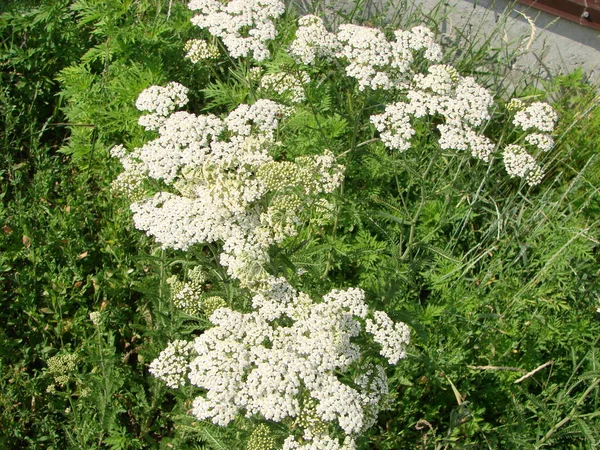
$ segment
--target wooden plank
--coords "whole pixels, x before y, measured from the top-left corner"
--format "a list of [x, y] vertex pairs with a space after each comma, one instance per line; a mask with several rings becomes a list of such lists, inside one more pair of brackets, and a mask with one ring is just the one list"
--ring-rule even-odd
[[517, 0], [521, 3], [536, 8], [565, 19], [579, 23], [580, 25], [589, 27], [600, 30], [600, 0]]

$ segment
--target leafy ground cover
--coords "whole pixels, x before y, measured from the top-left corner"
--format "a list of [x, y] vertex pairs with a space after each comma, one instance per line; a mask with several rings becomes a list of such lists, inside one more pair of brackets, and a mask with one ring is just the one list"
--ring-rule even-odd
[[[506, 50], [463, 40], [444, 43], [444, 61], [488, 87], [499, 102], [484, 132], [498, 142], [510, 143], [519, 137], [504, 101], [513, 96], [527, 102], [550, 101], [559, 115], [552, 151], [539, 155], [545, 175], [539, 186], [506, 175], [500, 155], [492, 155], [488, 164], [437, 145], [439, 115], [416, 122], [412, 148], [402, 153], [385, 148], [369, 119], [395, 97], [387, 91], [364, 92], [337, 67], [316, 69], [322, 78], [304, 90], [308, 101], [283, 125], [278, 160], [315, 155], [327, 147], [345, 167], [345, 181], [329, 196], [327, 210], [311, 210], [296, 235], [269, 249], [268, 273], [286, 277], [295, 287], [317, 299], [333, 289], [362, 288], [369, 306], [412, 328], [406, 359], [386, 369], [391, 393], [375, 424], [358, 438], [358, 449], [443, 448], [594, 448], [600, 443], [598, 354], [600, 293], [598, 237], [600, 233], [599, 113], [597, 92], [578, 73], [517, 87], [507, 86], [505, 68], [496, 62]], [[294, 11], [282, 17], [270, 59], [256, 65], [250, 58], [230, 58], [220, 42], [219, 55], [208, 63], [193, 64], [185, 58], [185, 41], [210, 36], [190, 23], [191, 13], [181, 1], [55, 0], [41, 2], [12, 2], [0, 15], [2, 188], [0, 378], [0, 446], [7, 448], [145, 448], [253, 448], [261, 432], [266, 437], [259, 448], [280, 448], [287, 432], [284, 424], [240, 417], [225, 429], [187, 414], [199, 390], [190, 385], [174, 391], [149, 373], [150, 364], [171, 341], [199, 337], [210, 327], [210, 313], [178, 308], [172, 294], [194, 266], [203, 267], [201, 301], [218, 297], [229, 307], [251, 312], [249, 288], [229, 276], [217, 257], [222, 244], [194, 245], [185, 251], [165, 249], [134, 227], [128, 199], [110, 189], [122, 168], [108, 153], [116, 144], [140, 148], [155, 135], [139, 126], [136, 99], [146, 87], [176, 81], [189, 88], [189, 109], [225, 116], [241, 104], [255, 102], [257, 93], [250, 69], [253, 64], [267, 73], [300, 70], [286, 51], [297, 29]], [[387, 30], [436, 22], [419, 16], [405, 16]], [[339, 21], [362, 23], [359, 7]]]

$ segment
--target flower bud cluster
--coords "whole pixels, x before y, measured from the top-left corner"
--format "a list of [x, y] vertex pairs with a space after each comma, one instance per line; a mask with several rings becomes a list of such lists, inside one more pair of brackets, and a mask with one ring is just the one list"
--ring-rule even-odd
[[246, 450], [276, 450], [276, 443], [274, 438], [271, 432], [267, 426], [263, 424], [259, 424], [253, 431], [247, 443]]
[[187, 281], [183, 282], [178, 280], [176, 275], [166, 280], [171, 287], [171, 300], [175, 306], [190, 315], [200, 315], [204, 310], [202, 296], [204, 289], [204, 285], [206, 281], [206, 277], [200, 265], [187, 271]]
[[144, 188], [143, 188], [145, 176], [144, 174], [136, 171], [124, 171], [117, 176], [111, 183], [111, 189], [114, 194], [124, 196], [133, 202], [142, 200], [143, 196]]
[[209, 317], [218, 309], [226, 306], [226, 301], [222, 297], [216, 296], [210, 296], [204, 298], [202, 306], [203, 312], [206, 317]]
[[59, 385], [63, 385], [67, 384], [70, 378], [70, 374], [76, 370], [76, 366], [79, 359], [76, 354], [68, 354], [64, 353], [50, 357], [47, 361], [48, 373], [52, 375], [56, 384]]
[[220, 54], [219, 50], [217, 46], [204, 40], [196, 39], [192, 39], [187, 42], [184, 48], [187, 53], [185, 57], [195, 64], [199, 63], [201, 61], [213, 60], [218, 58]]
[[256, 60], [262, 61], [270, 57], [270, 53], [267, 47], [268, 42], [276, 37], [277, 33], [273, 20], [279, 18], [285, 11], [285, 4], [279, 0], [232, 0], [228, 1], [208, 0], [191, 0], [188, 5], [189, 9], [199, 12], [196, 16], [192, 18], [192, 23], [209, 31], [211, 35], [221, 38], [233, 58], [251, 56]]

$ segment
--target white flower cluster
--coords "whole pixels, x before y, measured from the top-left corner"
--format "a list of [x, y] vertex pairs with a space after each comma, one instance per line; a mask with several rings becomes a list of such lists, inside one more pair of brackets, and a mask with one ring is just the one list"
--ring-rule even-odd
[[433, 33], [425, 27], [419, 26], [409, 31], [395, 30], [395, 41], [388, 41], [383, 32], [378, 29], [350, 24], [344, 24], [340, 26], [337, 34], [329, 33], [319, 17], [310, 15], [302, 17], [299, 21], [296, 37], [289, 50], [296, 60], [310, 66], [317, 60], [338, 58], [347, 62], [346, 75], [357, 79], [360, 91], [366, 88], [375, 89], [390, 89], [404, 86], [405, 73], [409, 73], [416, 52], [422, 52], [425, 59], [435, 63], [442, 58], [441, 48], [434, 40]]
[[557, 114], [549, 104], [541, 102], [535, 102], [528, 106], [522, 101], [514, 98], [509, 105], [513, 111], [516, 111], [513, 123], [525, 131], [534, 131], [526, 135], [524, 139], [526, 143], [537, 148], [542, 151], [546, 152], [552, 149], [554, 145], [554, 141], [549, 133], [553, 132], [557, 119]]
[[508, 145], [504, 151], [504, 163], [507, 173], [512, 177], [517, 177], [524, 178], [527, 183], [531, 186], [536, 185], [540, 183], [544, 175], [543, 171], [536, 161], [523, 147], [516, 145]]
[[374, 314], [374, 321], [367, 318], [365, 330], [374, 335], [374, 340], [382, 346], [381, 355], [387, 358], [390, 364], [396, 364], [398, 360], [406, 357], [405, 348], [410, 338], [410, 329], [403, 323], [394, 323], [385, 312], [377, 311]]
[[336, 56], [347, 60], [346, 72], [348, 76], [356, 78], [359, 84], [359, 89], [363, 90], [367, 87], [375, 90], [379, 88], [386, 89], [404, 86], [404, 79], [401, 75], [408, 72], [414, 59], [414, 53], [424, 50], [424, 57], [431, 62], [438, 62], [442, 55], [441, 49], [434, 39], [433, 33], [425, 27], [415, 27], [409, 31], [398, 30], [394, 33], [397, 40], [389, 42], [381, 30], [349, 24], [340, 26], [337, 38], [343, 46]]
[[393, 57], [392, 47], [381, 30], [350, 24], [345, 24], [340, 26], [337, 37], [342, 46], [338, 56], [344, 58], [348, 61], [345, 74], [358, 80], [360, 90], [364, 90], [366, 86], [374, 90], [379, 88], [388, 89], [392, 88], [392, 81], [386, 71]]
[[304, 88], [310, 81], [310, 78], [307, 73], [301, 72], [297, 75], [281, 72], [279, 73], [271, 73], [263, 76], [260, 82], [260, 87], [268, 91], [273, 91], [282, 96], [286, 97], [291, 103], [302, 103], [306, 98]]
[[[528, 106], [521, 99], [512, 99], [506, 107], [515, 113], [513, 124], [527, 133], [523, 138], [524, 144], [539, 150], [547, 152], [553, 148], [555, 142], [549, 133], [553, 132], [558, 118], [557, 114], [549, 104], [542, 102], [534, 102]], [[539, 184], [543, 178], [544, 172], [533, 156], [528, 153], [521, 145], [508, 145], [504, 151], [504, 162], [507, 173], [512, 177], [521, 177], [531, 186]]]
[[531, 145], [536, 147], [545, 152], [546, 152], [552, 149], [554, 145], [554, 140], [550, 135], [542, 133], [532, 133], [525, 136], [525, 141]]
[[[266, 287], [253, 298], [254, 312], [242, 313], [226, 308], [218, 308], [209, 319], [215, 325], [189, 344], [175, 341], [151, 364], [151, 372], [172, 385], [180, 385], [186, 372], [191, 383], [205, 390], [206, 394], [195, 398], [191, 412], [200, 420], [210, 420], [217, 425], [228, 425], [240, 412], [249, 417], [256, 415], [277, 422], [287, 419], [296, 419], [308, 413], [314, 420], [302, 421], [302, 444], [289, 437], [285, 448], [352, 448], [354, 437], [373, 424], [384, 396], [388, 394], [387, 378], [382, 367], [361, 362], [361, 348], [351, 340], [363, 333], [363, 322], [369, 314], [362, 289], [333, 290], [316, 303], [308, 295], [295, 291], [285, 279], [271, 277]], [[404, 324], [395, 324], [383, 313], [375, 313], [375, 323], [370, 325], [387, 358], [395, 361], [404, 356], [409, 337]], [[348, 437], [342, 446], [330, 437], [319, 423], [336, 423]], [[340, 377], [352, 367], [362, 373], [351, 385], [345, 383]]]
[[270, 53], [267, 47], [267, 42], [275, 38], [277, 33], [273, 20], [279, 18], [285, 11], [285, 4], [279, 0], [191, 0], [188, 5], [189, 9], [200, 12], [191, 21], [200, 28], [207, 29], [212, 35], [222, 39], [230, 54], [234, 58], [252, 55], [255, 60], [262, 61], [269, 57]]
[[294, 436], [288, 436], [284, 442], [282, 449], [285, 450], [355, 450], [356, 448], [355, 440], [347, 436], [342, 444], [337, 440], [327, 435], [317, 435], [313, 440], [304, 440], [304, 442], [298, 442]]
[[104, 319], [101, 311], [91, 311], [88, 316], [93, 325], [98, 326], [102, 325]]
[[538, 130], [542, 132], [552, 132], [558, 117], [556, 113], [549, 104], [542, 102], [535, 102], [525, 108], [516, 112], [513, 122], [513, 124], [520, 127], [525, 131], [532, 129]]
[[137, 109], [141, 111], [147, 111], [151, 113], [155, 113], [159, 116], [167, 116], [178, 108], [184, 106], [188, 101], [187, 93], [188, 89], [179, 83], [171, 82], [164, 86], [151, 86], [140, 93], [136, 102]]
[[170, 387], [174, 389], [184, 386], [187, 381], [187, 375], [189, 371], [189, 361], [194, 348], [191, 342], [180, 340], [176, 340], [169, 343], [166, 349], [162, 351], [157, 359], [150, 364], [149, 371], [152, 375], [162, 380]]
[[416, 133], [411, 124], [411, 118], [418, 118], [428, 115], [438, 115], [444, 117], [445, 123], [437, 126], [441, 134], [439, 142], [441, 148], [466, 151], [470, 151], [473, 156], [487, 162], [496, 146], [487, 138], [473, 129], [481, 125], [490, 118], [489, 109], [493, 103], [493, 98], [487, 90], [477, 84], [472, 77], [461, 77], [453, 67], [445, 65], [434, 65], [429, 67], [427, 75], [419, 74], [415, 75], [411, 85], [407, 92], [407, 101], [394, 103], [386, 106], [384, 113], [371, 116], [371, 121], [379, 132], [383, 143], [389, 148], [404, 151], [411, 147], [410, 139]]
[[316, 61], [332, 59], [336, 55], [340, 48], [340, 44], [335, 34], [328, 32], [323, 23], [322, 19], [313, 15], [305, 15], [299, 19], [295, 39], [289, 49], [290, 54], [298, 61], [308, 65], [313, 65]]
[[[299, 214], [310, 204], [307, 200], [332, 191], [342, 182], [342, 170], [331, 153], [298, 159], [297, 163], [277, 162], [269, 155], [269, 150], [276, 145], [274, 135], [280, 120], [289, 112], [289, 108], [263, 98], [252, 105], [241, 104], [223, 119], [210, 114], [198, 116], [182, 111], [161, 118], [157, 138], [126, 155], [119, 147], [113, 152], [118, 154], [125, 169], [118, 179], [140, 181], [135, 187], [140, 187], [144, 178], [161, 180], [171, 187], [148, 198], [138, 199], [131, 204], [135, 226], [153, 236], [165, 247], [184, 250], [197, 243], [223, 242], [222, 264], [228, 267], [229, 274], [245, 283], [258, 281], [265, 276], [261, 266], [268, 261], [268, 247], [296, 233]], [[277, 173], [279, 167], [289, 167], [286, 186], [273, 186], [269, 189], [267, 173]], [[159, 88], [143, 91], [144, 99], [139, 102], [149, 111], [148, 93], [162, 92]], [[298, 192], [298, 187], [306, 196], [296, 201], [286, 201], [291, 191]], [[271, 202], [264, 209], [264, 200], [268, 196]]]
[[220, 53], [218, 48], [216, 45], [209, 43], [204, 40], [196, 39], [192, 39], [187, 42], [184, 48], [187, 53], [185, 57], [189, 59], [192, 63], [196, 64], [202, 61], [210, 60], [218, 58]]
[[411, 115], [415, 114], [414, 108], [409, 104], [402, 102], [386, 105], [384, 113], [371, 116], [370, 120], [380, 133], [380, 137], [385, 146], [389, 148], [401, 151], [405, 151], [411, 147], [410, 139], [416, 134], [410, 123]]

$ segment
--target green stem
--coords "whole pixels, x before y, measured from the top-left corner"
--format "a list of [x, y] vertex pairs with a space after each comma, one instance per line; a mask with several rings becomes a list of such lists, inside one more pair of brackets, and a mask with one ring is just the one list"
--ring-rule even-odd
[[575, 405], [567, 416], [553, 426], [546, 434], [536, 445], [536, 449], [541, 448], [561, 427], [565, 425], [573, 419], [577, 410], [583, 403], [587, 397], [600, 383], [600, 377], [591, 384], [581, 396]]

